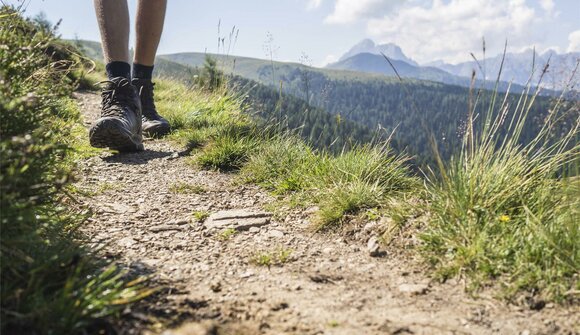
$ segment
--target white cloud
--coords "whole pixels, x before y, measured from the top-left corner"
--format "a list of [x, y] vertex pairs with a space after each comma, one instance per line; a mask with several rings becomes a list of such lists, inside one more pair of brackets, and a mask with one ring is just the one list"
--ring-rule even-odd
[[554, 9], [555, 5], [554, 0], [539, 0], [540, 4], [540, 5], [544, 10], [548, 12], [552, 12]]
[[335, 0], [335, 6], [333, 11], [325, 20], [326, 23], [341, 24], [354, 22], [359, 19], [379, 16], [384, 14], [399, 5], [405, 2], [405, 0]]
[[580, 52], [580, 30], [576, 30], [576, 31], [571, 32], [568, 37], [569, 45], [568, 44], [567, 52]]
[[308, 10], [313, 10], [319, 8], [321, 5], [323, 0], [308, 0], [307, 7]]
[[333, 54], [328, 54], [321, 64], [318, 65], [321, 67], [323, 67], [332, 63], [334, 63], [338, 61], [339, 59], [339, 57]]
[[[471, 59], [468, 52], [476, 52], [482, 49], [482, 36], [487, 40], [487, 54], [495, 54], [500, 52], [506, 39], [510, 50], [541, 44], [543, 36], [547, 33], [541, 29], [550, 17], [547, 13], [539, 13], [524, 0], [431, 0], [420, 4], [414, 1], [394, 12], [380, 17], [366, 16], [368, 33], [380, 42], [392, 42], [397, 44], [411, 56], [421, 62], [437, 59], [442, 59], [448, 62], [457, 62]], [[550, 7], [551, 1], [542, 1], [543, 6]]]

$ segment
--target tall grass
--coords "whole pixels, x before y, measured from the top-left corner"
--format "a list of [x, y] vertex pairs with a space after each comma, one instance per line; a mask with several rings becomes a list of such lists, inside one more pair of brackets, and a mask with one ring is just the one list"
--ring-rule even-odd
[[468, 130], [463, 137], [463, 147], [447, 164], [439, 160], [440, 176], [432, 174], [428, 181], [429, 210], [433, 218], [423, 236], [425, 255], [437, 269], [437, 273], [443, 278], [459, 275], [471, 278], [472, 289], [498, 281], [505, 289], [506, 296], [511, 298], [521, 291], [543, 298], [561, 301], [578, 299], [580, 260], [580, 196], [570, 196], [570, 183], [577, 183], [577, 179], [565, 178], [565, 168], [571, 164], [578, 164], [579, 143], [578, 134], [580, 116], [578, 103], [566, 105], [561, 98], [548, 113], [540, 130], [530, 142], [524, 144], [521, 137], [522, 131], [531, 121], [528, 114], [540, 90], [532, 92], [530, 85], [515, 101], [506, 93], [503, 97], [496, 91], [489, 96], [489, 109], [481, 111], [476, 100], [469, 114]]
[[123, 306], [147, 294], [136, 282], [126, 282], [124, 273], [113, 267], [98, 261], [93, 253], [80, 244], [84, 237], [77, 231], [84, 218], [70, 207], [71, 200], [63, 191], [73, 178], [73, 158], [80, 154], [73, 140], [80, 123], [77, 106], [69, 97], [79, 81], [80, 66], [83, 62], [76, 51], [55, 38], [53, 30], [40, 23], [23, 19], [18, 11], [3, 5], [0, 9], [0, 189], [0, 225], [1, 319], [0, 332], [4, 334], [77, 334], [91, 328], [97, 331], [103, 330], [98, 320], [118, 313]]

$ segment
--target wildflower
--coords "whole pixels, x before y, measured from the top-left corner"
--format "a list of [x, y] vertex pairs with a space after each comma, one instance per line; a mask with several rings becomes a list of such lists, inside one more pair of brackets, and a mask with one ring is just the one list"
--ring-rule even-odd
[[502, 222], [504, 222], [505, 223], [510, 221], [512, 219], [509, 216], [504, 214], [505, 215], [501, 215], [499, 218], [499, 221]]

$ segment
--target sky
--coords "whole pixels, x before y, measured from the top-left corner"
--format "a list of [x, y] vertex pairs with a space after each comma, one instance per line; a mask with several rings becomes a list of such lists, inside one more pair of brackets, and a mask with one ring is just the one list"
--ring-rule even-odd
[[[226, 46], [231, 45], [229, 54], [259, 58], [269, 58], [272, 49], [274, 60], [295, 62], [302, 61], [318, 67], [335, 61], [356, 43], [368, 37], [378, 43], [396, 43], [407, 56], [422, 64], [437, 60], [453, 63], [470, 60], [470, 52], [482, 54], [482, 38], [485, 38], [488, 56], [500, 53], [507, 39], [509, 52], [518, 52], [534, 47], [540, 52], [551, 49], [560, 52], [580, 52], [580, 0], [209, 0], [168, 0], [166, 22], [158, 54], [184, 52], [227, 52], [218, 47], [218, 37], [226, 37]], [[63, 38], [76, 38], [99, 41], [99, 33], [91, 0], [25, 0], [27, 16], [35, 16], [42, 12], [48, 20], [54, 23], [62, 19], [59, 31]], [[133, 22], [137, 0], [128, 0]], [[235, 26], [238, 38], [229, 43], [229, 34]], [[3, 4], [19, 4], [23, 0], [0, 0]]]

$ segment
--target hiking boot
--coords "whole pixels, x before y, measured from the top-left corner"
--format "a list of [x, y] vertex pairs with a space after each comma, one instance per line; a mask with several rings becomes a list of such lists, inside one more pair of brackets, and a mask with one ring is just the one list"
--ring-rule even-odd
[[144, 134], [149, 137], [160, 137], [170, 132], [170, 124], [166, 119], [159, 115], [156, 109], [154, 101], [154, 84], [151, 80], [145, 79], [133, 78], [132, 83], [136, 88], [139, 93], [142, 109], [142, 129]]
[[136, 89], [126, 78], [118, 77], [107, 81], [103, 82], [104, 86], [101, 93], [102, 99], [101, 116], [90, 129], [89, 133], [90, 143], [93, 147], [102, 148], [110, 148], [123, 152], [140, 151], [144, 149], [142, 142], [141, 125], [141, 106]]

